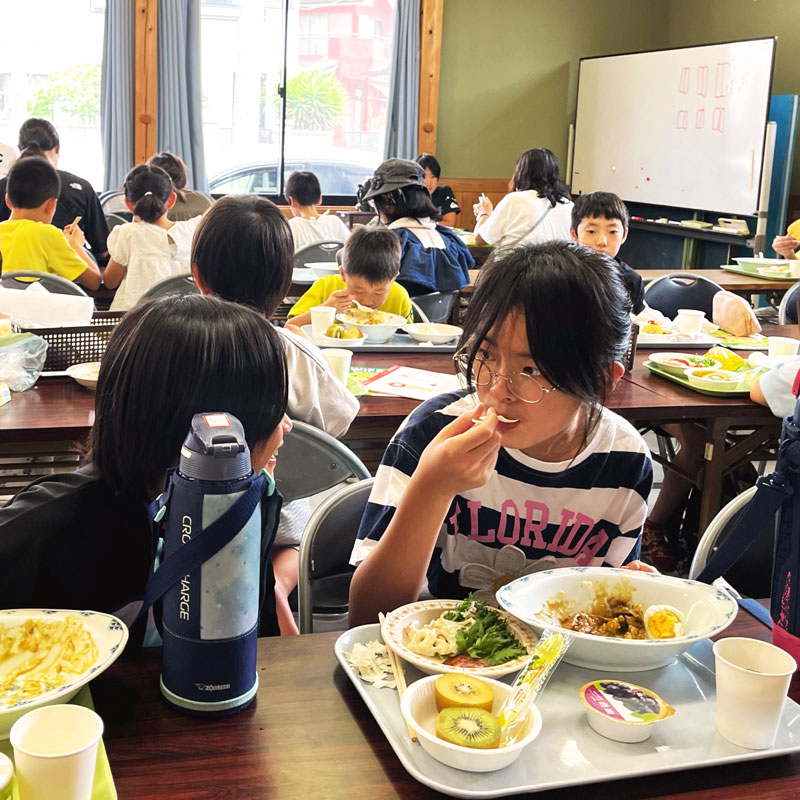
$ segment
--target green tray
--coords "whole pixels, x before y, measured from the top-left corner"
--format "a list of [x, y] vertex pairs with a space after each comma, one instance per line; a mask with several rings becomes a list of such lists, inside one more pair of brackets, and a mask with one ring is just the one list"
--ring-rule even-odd
[[737, 265], [722, 265], [721, 269], [728, 272], [740, 274], [765, 280], [771, 280], [792, 283], [798, 282], [800, 279], [787, 275], [786, 277], [776, 276], [766, 276], [759, 273], [756, 267], [743, 266]]
[[741, 367], [734, 372], [742, 372], [745, 377], [742, 382], [732, 387], [716, 389], [705, 389], [690, 385], [688, 378], [684, 375], [672, 374], [662, 369], [660, 365], [647, 359], [642, 364], [652, 373], [683, 386], [690, 390], [704, 395], [722, 397], [749, 396], [752, 385], [752, 380], [756, 373], [755, 369], [751, 367]]

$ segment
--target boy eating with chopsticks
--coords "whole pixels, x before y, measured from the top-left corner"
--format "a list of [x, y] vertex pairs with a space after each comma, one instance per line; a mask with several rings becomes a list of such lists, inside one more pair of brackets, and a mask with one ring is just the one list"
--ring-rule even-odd
[[0, 224], [0, 248], [4, 272], [25, 270], [54, 274], [93, 290], [100, 287], [101, 275], [97, 265], [83, 247], [86, 238], [78, 225], [79, 216], [62, 231], [51, 224], [60, 192], [60, 179], [55, 169], [46, 159], [39, 156], [19, 159], [9, 171], [5, 201], [11, 211], [10, 218]]

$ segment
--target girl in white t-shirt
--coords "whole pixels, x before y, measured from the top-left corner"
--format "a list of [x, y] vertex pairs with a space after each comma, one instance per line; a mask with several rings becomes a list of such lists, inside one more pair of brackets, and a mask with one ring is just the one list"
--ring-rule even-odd
[[108, 239], [110, 259], [102, 277], [106, 287], [118, 289], [111, 305], [111, 311], [123, 311], [131, 308], [148, 289], [165, 278], [190, 271], [190, 254], [192, 237], [201, 216], [177, 223], [169, 220], [167, 214], [175, 203], [176, 196], [171, 178], [162, 168], [141, 164], [130, 171], [124, 181], [125, 204], [134, 215], [134, 222], [118, 226], [113, 229]]
[[285, 195], [290, 205], [292, 216], [289, 223], [294, 241], [294, 251], [296, 252], [310, 245], [325, 241], [339, 241], [343, 243], [348, 238], [350, 231], [344, 223], [334, 214], [324, 213], [319, 215], [318, 208], [322, 201], [321, 189], [319, 181], [314, 173], [307, 171], [293, 171], [287, 180], [285, 188]]
[[559, 176], [559, 166], [555, 156], [549, 149], [537, 148], [524, 152], [517, 162], [511, 184], [511, 190], [496, 206], [483, 194], [473, 208], [476, 217], [475, 236], [476, 245], [495, 244], [501, 247], [511, 247], [519, 244], [559, 240], [570, 241], [570, 233], [572, 204], [569, 191]]

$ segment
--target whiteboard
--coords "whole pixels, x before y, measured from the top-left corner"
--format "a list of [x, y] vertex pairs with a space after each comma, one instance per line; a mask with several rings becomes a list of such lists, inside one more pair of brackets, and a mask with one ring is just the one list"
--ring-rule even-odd
[[775, 47], [773, 38], [583, 59], [580, 63], [571, 191], [576, 194], [598, 190], [614, 192], [627, 201], [739, 214], [754, 214], [757, 208]]

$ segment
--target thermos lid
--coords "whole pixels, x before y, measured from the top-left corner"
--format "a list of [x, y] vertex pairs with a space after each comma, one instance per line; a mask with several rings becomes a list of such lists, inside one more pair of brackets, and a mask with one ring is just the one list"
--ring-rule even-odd
[[205, 412], [193, 415], [190, 431], [182, 445], [179, 467], [180, 474], [187, 478], [214, 481], [234, 480], [248, 476], [252, 472], [249, 449], [245, 440], [243, 426], [237, 418], [226, 412]]

